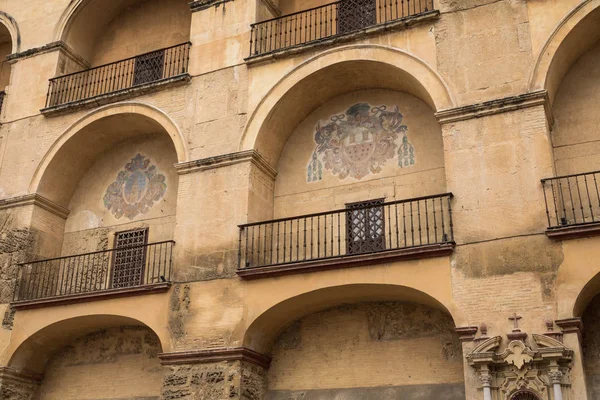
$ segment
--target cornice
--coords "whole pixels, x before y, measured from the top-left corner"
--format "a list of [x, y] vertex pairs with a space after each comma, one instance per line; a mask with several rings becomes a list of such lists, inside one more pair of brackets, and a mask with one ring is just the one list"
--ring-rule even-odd
[[158, 355], [162, 365], [183, 365], [190, 364], [213, 363], [225, 361], [241, 361], [248, 362], [263, 368], [268, 369], [271, 361], [270, 357], [259, 353], [245, 347], [237, 347], [235, 348], [220, 348], [200, 350], [176, 352], [162, 353]]
[[553, 116], [549, 101], [548, 95], [546, 90], [540, 90], [516, 96], [512, 96], [474, 104], [439, 111], [435, 114], [440, 124], [446, 124], [503, 113], [538, 106], [543, 106], [549, 126], [553, 125]]
[[569, 319], [555, 320], [556, 325], [560, 327], [563, 334], [569, 334], [573, 333], [577, 334], [581, 342], [583, 330], [583, 323], [581, 318], [567, 318]]
[[13, 368], [9, 367], [0, 367], [0, 382], [8, 382], [20, 384], [32, 384], [36, 385], [41, 383], [42, 379], [42, 376], [37, 374], [31, 373], [24, 371], [17, 370]]
[[10, 54], [5, 58], [10, 62], [16, 62], [22, 59], [28, 58], [42, 54], [48, 53], [54, 51], [63, 51], [66, 55], [85, 68], [90, 68], [90, 64], [74, 50], [63, 41], [55, 41], [42, 46], [26, 50], [21, 52]]
[[272, 179], [274, 179], [277, 175], [277, 170], [271, 166], [267, 160], [254, 150], [247, 150], [243, 151], [216, 156], [192, 161], [174, 164], [179, 175], [219, 168], [246, 162], [250, 162], [256, 166]]
[[70, 212], [70, 210], [38, 194], [35, 193], [22, 196], [0, 200], [0, 210], [18, 207], [28, 206], [32, 205], [37, 206], [61, 218], [66, 219]]
[[478, 327], [476, 326], [465, 326], [463, 327], [456, 327], [455, 330], [459, 337], [459, 341], [462, 342], [467, 342], [475, 340], [475, 336], [478, 331]]
[[190, 8], [192, 12], [196, 12], [207, 9], [213, 7], [217, 7], [222, 4], [229, 2], [234, 0], [197, 0], [189, 3]]

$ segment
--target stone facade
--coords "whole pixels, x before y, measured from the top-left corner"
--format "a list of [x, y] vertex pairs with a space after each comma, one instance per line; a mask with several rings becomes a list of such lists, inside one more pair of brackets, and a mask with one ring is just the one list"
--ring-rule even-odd
[[600, 101], [600, 0], [490, 0], [342, 1], [251, 0], [215, 1], [163, 0], [5, 0], [0, 6], [0, 258], [0, 398], [12, 400], [57, 399], [391, 399], [514, 400], [526, 395], [543, 400], [590, 400], [598, 397], [598, 296], [600, 292], [600, 212], [598, 108]]

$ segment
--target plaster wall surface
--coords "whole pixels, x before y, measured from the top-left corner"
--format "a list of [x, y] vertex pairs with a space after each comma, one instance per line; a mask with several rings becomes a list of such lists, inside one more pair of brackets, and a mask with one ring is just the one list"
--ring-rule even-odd
[[[460, 388], [463, 377], [461, 348], [453, 329], [452, 319], [441, 311], [413, 303], [381, 302], [344, 305], [307, 316], [294, 322], [283, 331], [275, 343], [272, 351], [273, 361], [268, 374], [268, 391], [290, 391], [295, 396], [310, 396], [309, 392], [327, 389], [338, 389], [327, 393], [327, 397], [339, 395], [346, 389], [350, 392], [359, 392], [367, 387], [391, 387], [421, 385], [450, 384], [459, 383], [457, 391], [444, 398], [457, 399], [464, 395]], [[286, 398], [281, 394], [273, 394], [270, 398]], [[414, 391], [421, 391], [423, 387], [413, 386]], [[397, 354], [397, 357], [389, 358], [389, 354]]]

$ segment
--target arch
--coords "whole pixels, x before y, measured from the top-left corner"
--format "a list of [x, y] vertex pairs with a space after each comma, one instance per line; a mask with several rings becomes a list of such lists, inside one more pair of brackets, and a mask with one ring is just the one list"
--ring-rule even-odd
[[258, 315], [249, 323], [243, 337], [244, 346], [261, 353], [267, 353], [280, 332], [291, 322], [313, 313], [343, 304], [373, 301], [406, 301], [426, 305], [440, 310], [450, 315], [456, 326], [465, 321], [463, 315], [453, 303], [444, 305], [440, 300], [423, 291], [405, 286], [390, 284], [370, 284], [366, 283], [360, 284], [345, 284], [321, 288], [290, 297], [271, 306]]
[[169, 339], [159, 327], [152, 327], [138, 319], [122, 315], [110, 314], [95, 314], [91, 313], [87, 315], [74, 316], [58, 320], [41, 327], [15, 346], [13, 351], [4, 357], [8, 362], [8, 366], [23, 371], [43, 375], [47, 363], [59, 351], [72, 341], [87, 334], [103, 329], [124, 326], [142, 326], [151, 330], [158, 338], [163, 351], [169, 348]]
[[[142, 3], [146, 0], [123, 0], [107, 2], [100, 0], [71, 0], [64, 10], [55, 27], [53, 33], [53, 38], [56, 42], [61, 41], [65, 43], [74, 50], [87, 61], [91, 62], [94, 55], [94, 46], [97, 38], [101, 36], [105, 31], [106, 27], [125, 11]], [[180, 6], [185, 5], [187, 10], [187, 1], [183, 0], [179, 0]]]
[[540, 397], [532, 391], [526, 390], [520, 390], [512, 395], [511, 394], [510, 400], [540, 400]]
[[[339, 94], [369, 88], [383, 88], [408, 92], [422, 99], [435, 111], [454, 107], [456, 103], [447, 85], [439, 74], [425, 61], [408, 52], [388, 46], [368, 44], [357, 44], [333, 49], [319, 54], [305, 61], [284, 75], [267, 93], [260, 101], [251, 115], [239, 145], [239, 150], [257, 150], [271, 163], [275, 165], [282, 148], [294, 127], [315, 108]], [[347, 76], [345, 81], [338, 76]], [[294, 113], [287, 113], [292, 108]], [[322, 85], [326, 80], [328, 85]]]
[[[93, 159], [89, 160], [85, 157], [98, 153], [114, 144], [127, 138], [124, 133], [117, 130], [108, 134], [96, 135], [86, 135], [86, 130], [91, 130], [97, 122], [115, 117], [135, 119], [136, 124], [122, 123], [123, 128], [129, 129], [128, 135], [132, 136], [138, 133], [133, 127], [141, 124], [147, 129], [163, 130], [171, 139], [179, 162], [187, 161], [188, 153], [186, 142], [176, 123], [164, 112], [155, 107], [141, 103], [126, 102], [114, 104], [99, 108], [84, 116], [64, 131], [54, 143], [42, 159], [35, 172], [29, 187], [30, 193], [37, 193], [64, 205], [73, 193], [66, 188], [61, 188], [60, 193], [51, 187], [52, 178], [59, 174], [65, 174], [64, 165], [62, 169], [57, 160], [62, 161], [74, 150], [70, 147], [81, 147], [82, 143], [89, 154], [77, 154], [83, 167], [85, 163], [93, 162]], [[77, 169], [71, 165], [70, 170]], [[78, 182], [72, 182], [73, 186]]]
[[21, 36], [19, 28], [17, 23], [15, 19], [7, 13], [0, 11], [0, 23], [5, 26], [9, 33], [11, 37], [12, 47], [12, 53], [18, 53], [20, 50], [21, 40]]
[[552, 104], [559, 86], [571, 65], [600, 38], [600, 0], [585, 0], [570, 11], [557, 25], [541, 49], [532, 70], [529, 82], [529, 90], [533, 91], [543, 89], [547, 90], [551, 105]]

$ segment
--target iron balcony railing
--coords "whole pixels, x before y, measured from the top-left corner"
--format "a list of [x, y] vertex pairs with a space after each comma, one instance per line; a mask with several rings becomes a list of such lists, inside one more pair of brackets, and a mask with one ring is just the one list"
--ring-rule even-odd
[[598, 182], [600, 179], [600, 170], [591, 172], [554, 177], [541, 180], [543, 187], [547, 219], [549, 229], [554, 229], [572, 225], [585, 224], [596, 222], [600, 222], [600, 193]]
[[428, 245], [450, 243], [454, 242], [451, 200], [454, 195], [449, 193], [384, 203], [381, 199], [364, 203], [349, 204], [345, 209], [240, 225], [239, 246], [239, 268], [242, 269], [340, 258]]
[[19, 264], [17, 284], [14, 295], [14, 301], [24, 301], [104, 291], [112, 289], [121, 289], [170, 282], [172, 263], [172, 252], [175, 241], [164, 241], [140, 246], [127, 247], [36, 261]]
[[262, 55], [284, 49], [311, 43], [349, 33], [373, 26], [384, 24], [433, 11], [433, 0], [341, 0], [317, 7], [282, 16], [257, 23], [251, 25], [250, 56]]
[[52, 107], [132, 88], [142, 85], [178, 76], [188, 72], [189, 52], [191, 43], [187, 42], [182, 44], [142, 54], [130, 58], [62, 76], [50, 79], [46, 103], [46, 107]]

